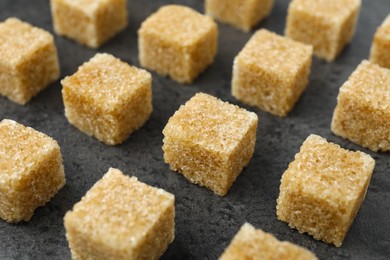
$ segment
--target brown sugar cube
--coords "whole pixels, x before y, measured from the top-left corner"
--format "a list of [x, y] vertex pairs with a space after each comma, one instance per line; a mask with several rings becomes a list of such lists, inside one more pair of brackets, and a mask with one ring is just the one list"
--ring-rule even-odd
[[273, 6], [274, 0], [252, 0], [248, 1], [236, 0], [205, 0], [205, 8], [206, 14], [224, 23], [226, 23], [244, 31], [249, 31], [257, 24], [267, 17], [271, 11]]
[[307, 233], [317, 239], [340, 247], [366, 195], [367, 190], [375, 164], [374, 159], [362, 152], [354, 152], [346, 150], [335, 144], [331, 143], [316, 135], [310, 135], [301, 146], [299, 153], [295, 155], [295, 159], [284, 173], [281, 180], [280, 193], [277, 203], [277, 219], [288, 223], [291, 228], [295, 228], [301, 233]]
[[333, 61], [340, 54], [343, 49], [351, 40], [355, 32], [358, 17], [361, 5], [361, 0], [293, 0], [289, 5], [285, 35], [293, 39], [313, 46], [315, 55], [328, 61]]
[[63, 88], [62, 92], [65, 108], [65, 114], [70, 123], [83, 132], [94, 137], [103, 142], [110, 145], [118, 144], [127, 139], [129, 135], [144, 124], [148, 119], [152, 111], [152, 92], [151, 85], [152, 79], [150, 73], [144, 70], [133, 67], [109, 54], [96, 54], [91, 60], [80, 66], [77, 72], [61, 81]]
[[165, 162], [169, 164], [171, 169], [182, 174], [190, 181], [210, 189], [220, 196], [224, 196], [227, 192], [244, 167], [248, 164], [253, 154], [256, 138], [256, 131], [258, 123], [257, 115], [206, 94], [198, 93], [193, 97], [174, 114], [169, 120], [163, 131], [164, 136], [163, 143], [164, 158]]
[[280, 241], [273, 236], [259, 229], [255, 229], [251, 224], [245, 223], [240, 229], [219, 259], [220, 260], [254, 259], [261, 260], [287, 259], [294, 260], [316, 260], [317, 258], [315, 255], [306, 249], [291, 243], [284, 241]]
[[370, 61], [379, 65], [390, 69], [390, 15], [389, 15], [382, 24], [377, 30], [374, 37], [373, 43], [371, 49], [370, 57]]
[[390, 70], [371, 63], [367, 61], [363, 61], [352, 74], [340, 89], [338, 97], [338, 102], [334, 112], [331, 128], [334, 133], [355, 143], [374, 151], [390, 151]]
[[262, 29], [255, 33], [239, 54], [235, 58], [233, 67], [232, 90], [232, 95], [236, 98], [244, 103], [254, 106], [278, 116], [286, 116], [292, 109], [306, 87], [308, 83], [308, 78], [311, 69], [312, 55], [312, 47], [286, 38], [266, 30]]
[[174, 203], [175, 197], [164, 190], [152, 187], [139, 181], [134, 177], [125, 176], [122, 172], [116, 169], [110, 168], [108, 172], [93, 186], [79, 202], [75, 204], [72, 210], [66, 213], [64, 220], [67, 238], [73, 259], [103, 259], [157, 259], [163, 254], [174, 239], [174, 220], [175, 214]]
[[84, 0], [80, 1], [70, 0], [51, 0], [51, 9], [54, 29], [57, 34], [68, 37], [78, 42], [91, 48], [98, 48], [104, 43], [126, 27], [127, 25], [127, 0]]
[[11, 223], [30, 220], [36, 208], [43, 205], [47, 202], [64, 186], [65, 182], [64, 170], [60, 148], [57, 142], [48, 136], [33, 129], [22, 125], [11, 120], [3, 119], [0, 124], [0, 218]]
[[30, 25], [15, 18], [10, 18], [0, 24], [0, 94], [19, 104], [23, 105], [54, 81], [58, 79], [60, 72], [56, 47], [52, 35], [44, 30]]
[[155, 71], [159, 74], [169, 76], [176, 81], [183, 83], [190, 83], [213, 62], [215, 56], [217, 51], [218, 29], [216, 24], [210, 17], [202, 15], [190, 8], [177, 5], [168, 5], [161, 8], [143, 22], [138, 32], [139, 60], [142, 66], [148, 69]]

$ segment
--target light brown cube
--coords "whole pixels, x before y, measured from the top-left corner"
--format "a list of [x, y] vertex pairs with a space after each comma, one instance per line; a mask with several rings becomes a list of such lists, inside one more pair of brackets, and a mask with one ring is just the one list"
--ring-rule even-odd
[[182, 174], [190, 181], [210, 189], [220, 196], [224, 196], [227, 192], [244, 167], [246, 167], [252, 156], [256, 140], [256, 132], [258, 121], [257, 115], [206, 94], [198, 93], [193, 97], [174, 114], [169, 120], [163, 131], [164, 137], [163, 141], [164, 161], [169, 164], [171, 169]]
[[10, 18], [0, 24], [0, 95], [5, 96], [14, 102], [23, 105], [45, 88], [51, 83], [59, 78], [60, 72], [56, 47], [52, 35], [46, 31], [30, 25], [15, 18]]
[[110, 168], [108, 172], [93, 186], [79, 202], [75, 204], [72, 210], [66, 213], [64, 220], [66, 235], [72, 255], [72, 259], [89, 259], [94, 260], [103, 259], [157, 259], [163, 254], [174, 239], [174, 220], [175, 214], [174, 203], [175, 197], [164, 190], [152, 187], [139, 181], [134, 177], [125, 176], [122, 172], [116, 169]]
[[379, 65], [390, 69], [390, 15], [389, 15], [382, 24], [377, 30], [375, 34], [371, 49], [370, 57], [370, 61]]
[[271, 11], [273, 6], [274, 0], [248, 0], [244, 1], [240, 0], [205, 0], [205, 10], [206, 14], [211, 16], [216, 19], [224, 23], [226, 23], [244, 31], [249, 31], [257, 24], [261, 22], [264, 18], [268, 16]]
[[343, 49], [352, 39], [354, 35], [361, 5], [361, 0], [293, 0], [289, 5], [285, 35], [293, 39], [313, 46], [315, 55], [328, 61], [334, 61]]
[[331, 128], [334, 133], [355, 143], [374, 151], [390, 151], [390, 70], [371, 63], [367, 61], [363, 61], [352, 74], [340, 89], [338, 97], [338, 102], [334, 112]]
[[278, 219], [288, 223], [291, 228], [295, 228], [301, 233], [307, 233], [317, 239], [340, 247], [364, 199], [367, 191], [375, 164], [374, 160], [369, 155], [359, 151], [354, 152], [343, 149], [338, 145], [328, 142], [323, 138], [311, 134], [304, 142], [294, 160], [282, 176], [280, 188], [280, 194], [277, 200], [277, 215]]
[[54, 30], [58, 35], [65, 36], [91, 48], [97, 48], [121, 31], [127, 26], [127, 0], [71, 0], [51, 0], [51, 8]]
[[302, 260], [315, 260], [318, 258], [312, 253], [304, 248], [285, 241], [280, 241], [272, 235], [254, 227], [248, 223], [245, 223], [240, 229], [219, 259], [220, 260], [236, 260], [240, 259], [273, 260], [277, 259]]
[[292, 109], [306, 87], [308, 83], [308, 78], [310, 73], [312, 60], [312, 47], [283, 37], [264, 29], [262, 29], [255, 33], [239, 54], [234, 59], [232, 83], [232, 95], [239, 100], [249, 105], [256, 106], [263, 110], [279, 116], [286, 116]]
[[48, 136], [33, 129], [22, 125], [11, 120], [3, 119], [0, 124], [0, 218], [11, 223], [30, 220], [36, 208], [45, 204], [64, 186], [65, 182], [64, 170], [60, 148], [57, 142]]
[[176, 81], [183, 83], [190, 83], [213, 62], [215, 56], [217, 51], [218, 29], [216, 23], [209, 17], [203, 15], [190, 8], [177, 5], [168, 5], [161, 8], [143, 22], [138, 32], [139, 60], [142, 66], [165, 76], [167, 75]]
[[62, 92], [65, 108], [65, 114], [70, 123], [83, 132], [94, 137], [103, 142], [110, 145], [118, 144], [127, 139], [130, 134], [142, 126], [148, 119], [152, 111], [152, 91], [151, 87], [152, 79], [151, 75], [147, 71], [131, 66], [108, 54], [96, 54], [91, 60], [80, 66], [77, 72], [71, 76], [67, 77], [61, 81], [63, 88]]

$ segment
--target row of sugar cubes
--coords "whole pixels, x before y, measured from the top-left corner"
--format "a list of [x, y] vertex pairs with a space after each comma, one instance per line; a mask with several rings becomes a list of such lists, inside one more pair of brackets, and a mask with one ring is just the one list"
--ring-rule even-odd
[[[265, 30], [258, 31], [234, 60], [232, 94], [242, 102], [256, 106], [275, 115], [286, 116], [307, 86], [312, 53], [332, 61], [352, 38], [361, 1], [335, 1], [323, 8], [323, 1], [294, 1], [290, 4], [286, 33], [289, 39]], [[360, 152], [351, 153], [313, 134], [303, 144], [300, 152], [283, 176], [277, 208], [277, 217], [303, 232], [307, 232], [316, 238], [340, 246], [364, 198], [375, 163], [371, 157]], [[173, 115], [164, 130], [164, 158], [171, 168], [179, 172], [192, 182], [205, 186], [221, 196], [225, 195], [253, 154], [258, 120], [256, 115], [202, 93], [196, 95]], [[82, 131], [110, 145], [121, 143], [147, 120], [152, 110], [151, 75], [145, 71], [131, 66], [108, 54], [98, 54], [89, 61], [82, 65], [76, 73], [62, 81], [66, 116], [71, 123]], [[151, 192], [150, 199], [167, 206], [156, 211], [153, 220], [161, 226], [153, 231], [151, 224], [140, 225], [137, 219], [153, 212], [147, 208], [127, 219], [125, 213], [134, 211], [133, 204], [125, 205], [120, 197], [116, 197], [116, 184], [124, 183], [130, 187], [141, 184], [133, 179], [122, 177], [118, 170], [111, 169], [66, 216], [65, 225], [73, 257], [87, 257], [102, 250], [98, 244], [80, 245], [79, 241], [92, 240], [92, 230], [85, 230], [86, 238], [79, 237], [79, 224], [93, 220], [98, 224], [102, 213], [111, 205], [117, 205], [114, 215], [110, 210], [110, 215], [131, 225], [115, 227], [116, 222], [106, 225], [108, 234], [114, 228], [133, 238], [125, 253], [109, 247], [108, 254], [118, 257], [126, 253], [134, 257], [156, 257], [162, 254], [173, 239], [173, 196], [164, 192]], [[146, 20], [139, 30], [139, 53], [141, 65], [183, 83], [191, 83], [213, 60], [217, 50], [217, 26], [212, 20], [186, 7], [178, 6], [165, 6]], [[40, 133], [9, 120], [2, 120], [0, 127], [6, 137], [0, 145], [0, 157], [5, 174], [1, 183], [3, 191], [13, 194], [18, 185], [35, 180], [33, 188], [27, 185], [17, 196], [7, 196], [2, 203], [1, 217], [9, 222], [28, 221], [35, 209], [50, 199], [65, 183], [61, 155], [55, 141]], [[333, 132], [375, 151], [390, 149], [388, 137], [390, 128], [386, 123], [386, 98], [389, 92], [390, 71], [364, 60], [341, 89], [332, 124]], [[2, 72], [0, 93], [17, 103], [24, 104], [59, 76], [58, 60], [52, 36], [46, 32], [12, 18], [0, 24], [0, 30], [6, 37], [0, 50], [26, 41], [33, 47], [16, 50], [20, 54], [2, 60], [8, 71]], [[72, 6], [72, 2], [52, 0], [52, 8], [56, 33], [65, 35], [91, 47], [97, 47], [127, 25], [125, 1], [112, 1], [108, 10], [120, 10], [111, 24], [107, 22], [113, 14], [104, 9], [109, 7], [99, 1], [92, 5]], [[208, 0], [206, 4], [207, 13], [220, 20], [247, 30], [269, 13], [273, 1], [257, 1], [266, 12], [251, 20], [240, 20], [229, 12], [218, 12], [216, 1]], [[386, 67], [385, 51], [386, 29], [389, 23], [385, 21], [376, 33], [370, 60]], [[148, 230], [163, 237], [151, 250], [145, 245], [134, 246], [141, 240], [133, 235], [139, 230]], [[247, 225], [242, 228], [222, 257], [238, 256], [234, 248], [242, 233], [250, 233], [253, 241], [265, 235]], [[325, 19], [316, 21], [315, 36], [303, 19], [317, 19], [315, 13], [321, 11], [331, 16], [340, 15], [341, 19], [333, 19], [329, 25]], [[317, 33], [325, 25], [340, 33], [338, 40]], [[24, 133], [29, 137], [19, 149], [10, 149], [12, 144], [22, 142], [15, 132]], [[110, 205], [94, 205], [89, 197], [107, 198]], [[93, 24], [83, 24], [81, 15], [96, 15]], [[319, 210], [333, 218], [325, 219], [312, 213]], [[219, 1], [233, 10], [236, 1]], [[30, 159], [26, 153], [30, 148], [38, 151]], [[38, 182], [43, 175], [52, 182]], [[379, 122], [383, 127], [372, 129]], [[313, 176], [307, 179], [309, 169]], [[274, 245], [279, 243], [267, 237]], [[48, 144], [37, 146], [37, 142]], [[33, 81], [31, 71], [36, 75]], [[89, 212], [83, 219], [83, 212]], [[367, 89], [364, 84], [373, 86]], [[327, 180], [329, 174], [335, 175]], [[9, 71], [16, 71], [16, 76]]]

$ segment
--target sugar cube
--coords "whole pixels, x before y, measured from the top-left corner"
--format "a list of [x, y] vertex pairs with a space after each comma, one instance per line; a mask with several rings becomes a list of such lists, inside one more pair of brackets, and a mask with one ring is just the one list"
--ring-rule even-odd
[[275, 0], [253, 0], [249, 1], [235, 0], [205, 0], [205, 8], [206, 14], [211, 16], [216, 19], [220, 21], [234, 26], [235, 27], [244, 31], [249, 31], [257, 24], [267, 17], [271, 11]]
[[359, 151], [355, 152], [346, 150], [335, 144], [327, 142], [325, 138], [315, 135], [310, 135], [301, 146], [299, 153], [295, 155], [295, 159], [284, 173], [281, 180], [280, 191], [276, 209], [278, 219], [288, 223], [291, 228], [295, 228], [301, 233], [307, 233], [317, 239], [340, 247], [365, 197], [375, 164], [374, 160], [369, 155]]
[[280, 241], [271, 234], [265, 232], [259, 229], [255, 229], [251, 224], [245, 223], [240, 229], [219, 259], [220, 260], [254, 259], [261, 260], [287, 259], [294, 260], [315, 260], [318, 258], [312, 253], [304, 248], [285, 241]]
[[377, 30], [374, 37], [373, 43], [371, 49], [370, 57], [370, 61], [379, 65], [390, 69], [390, 15], [389, 15], [382, 24]]
[[57, 34], [68, 37], [78, 42], [91, 48], [97, 48], [121, 31], [127, 26], [127, 0], [90, 0], [86, 1], [64, 0], [51, 0], [51, 9], [54, 29]]
[[285, 35], [293, 39], [313, 46], [315, 55], [328, 61], [334, 61], [343, 49], [351, 40], [355, 33], [357, 21], [361, 5], [361, 0], [292, 0], [289, 5]]
[[198, 93], [188, 101], [185, 105], [181, 106], [169, 120], [163, 131], [164, 136], [163, 143], [164, 158], [165, 162], [169, 164], [171, 169], [182, 174], [190, 181], [210, 189], [220, 196], [225, 195], [242, 170], [249, 162], [253, 154], [256, 138], [256, 132], [258, 121], [256, 114], [222, 101], [212, 96], [202, 93]]
[[362, 61], [361, 63], [339, 90], [338, 102], [334, 112], [331, 128], [334, 133], [355, 143], [374, 151], [390, 151], [390, 70], [371, 63], [367, 61]]
[[142, 24], [138, 32], [139, 60], [142, 66], [163, 75], [168, 75], [173, 79], [181, 83], [192, 83], [194, 79], [212, 63], [217, 51], [218, 29], [216, 24], [210, 17], [203, 15], [188, 7], [176, 5], [168, 5], [161, 8], [145, 20]]
[[135, 177], [127, 177], [118, 169], [110, 168], [108, 172], [93, 186], [79, 202], [75, 204], [72, 210], [67, 212], [64, 218], [67, 239], [70, 247], [73, 259], [157, 259], [163, 254], [174, 239], [174, 218], [175, 214], [174, 203], [175, 199], [173, 195], [161, 189], [155, 188], [141, 182]]
[[46, 135], [35, 130], [29, 127], [26, 127], [12, 120], [5, 119], [0, 122], [0, 218], [12, 223], [23, 221], [29, 221], [33, 214], [36, 208], [45, 204], [65, 185], [65, 180], [63, 163], [59, 145], [56, 141]]
[[152, 91], [151, 87], [152, 77], [147, 71], [131, 66], [109, 54], [102, 54], [98, 53], [89, 61], [80, 66], [77, 72], [71, 76], [67, 77], [61, 81], [63, 88], [62, 92], [65, 108], [65, 114], [70, 123], [86, 134], [94, 136], [99, 140], [107, 144], [112, 145], [118, 144], [127, 139], [129, 135], [144, 124], [149, 117], [152, 111]]
[[312, 55], [312, 47], [283, 37], [264, 29], [262, 29], [255, 33], [239, 54], [234, 59], [232, 83], [232, 95], [236, 98], [244, 103], [254, 106], [278, 116], [286, 116], [292, 109], [306, 87], [308, 83], [308, 78], [311, 69]]
[[56, 47], [52, 35], [44, 30], [33, 26], [16, 18], [10, 18], [5, 21], [0, 23], [0, 95], [5, 96], [14, 102], [23, 105], [45, 88], [51, 83], [59, 78], [60, 72]]

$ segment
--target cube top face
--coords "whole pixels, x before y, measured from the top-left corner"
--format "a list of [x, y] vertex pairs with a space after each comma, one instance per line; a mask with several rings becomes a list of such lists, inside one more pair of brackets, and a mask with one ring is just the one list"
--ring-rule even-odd
[[244, 136], [253, 125], [258, 123], [258, 118], [256, 114], [222, 101], [212, 96], [202, 93], [198, 93], [193, 97], [175, 113], [170, 119], [163, 131], [164, 135], [188, 141], [210, 150], [222, 153], [230, 153], [240, 142]]
[[5, 119], [0, 122], [0, 179], [5, 182], [19, 178], [25, 173], [30, 171], [45, 159], [46, 155], [50, 154], [54, 149], [58, 149], [58, 145], [57, 142], [48, 136], [29, 127], [26, 127], [14, 121]]
[[168, 5], [163, 7], [162, 7], [155, 13], [145, 20], [142, 24], [139, 33], [142, 34], [151, 34], [157, 36], [166, 42], [173, 43], [183, 46], [190, 46], [196, 43], [217, 26], [214, 21], [209, 17], [201, 14], [190, 8], [178, 5]]
[[282, 178], [281, 194], [286, 191], [299, 191], [303, 194], [319, 200], [328, 202], [328, 204], [337, 209], [343, 209], [346, 215], [351, 213], [355, 205], [355, 202], [360, 198], [362, 190], [364, 190], [371, 177], [375, 162], [369, 155], [358, 151], [354, 152], [343, 149], [339, 145], [327, 142], [325, 139], [316, 135], [310, 135], [302, 145], [299, 153], [295, 155], [295, 160], [291, 163]]
[[314, 254], [307, 250], [291, 243], [277, 240], [274, 236], [259, 229], [255, 229], [252, 225], [245, 223], [240, 229], [238, 233], [237, 233], [229, 246], [224, 253], [219, 259], [222, 260], [249, 259], [262, 259], [266, 260], [279, 259], [306, 260], [314, 260], [318, 258]]
[[70, 226], [77, 227], [78, 231], [93, 240], [94, 239], [104, 240], [104, 243], [109, 245], [117, 250], [131, 250], [136, 247], [159, 220], [160, 216], [169, 208], [174, 204], [174, 196], [171, 194], [161, 189], [155, 188], [138, 181], [137, 178], [125, 176], [122, 172], [116, 169], [110, 168], [108, 172], [93, 186], [79, 202], [75, 204], [72, 210], [65, 215], [65, 225]]
[[347, 18], [350, 14], [361, 6], [361, 0], [293, 0], [289, 8], [296, 10], [296, 11], [305, 12], [317, 17], [320, 17], [328, 19], [332, 21], [341, 21]]
[[356, 100], [361, 105], [389, 113], [390, 105], [390, 70], [364, 60], [352, 74], [340, 89], [338, 100], [344, 98]]
[[255, 33], [236, 58], [240, 62], [268, 72], [272, 72], [278, 75], [283, 75], [283, 78], [292, 82], [301, 69], [312, 56], [313, 50], [312, 46], [306, 45], [287, 38], [283, 37], [264, 29], [262, 29]]
[[[16, 66], [22, 62], [25, 57], [30, 57], [32, 53], [41, 48], [53, 42], [53, 38], [50, 33], [36, 27], [34, 27], [27, 23], [23, 22], [16, 18], [10, 18], [0, 24], [0, 58], [1, 56], [0, 66], [9, 65]], [[5, 61], [8, 64], [4, 64]]]
[[144, 70], [131, 66], [126, 63], [121, 61], [113, 56], [108, 54], [96, 54], [92, 59], [80, 66], [77, 72], [61, 81], [65, 91], [70, 91], [82, 100], [93, 103], [95, 106], [103, 108], [104, 111], [108, 111], [115, 110], [117, 106], [124, 102], [134, 95], [136, 95], [139, 88], [143, 87], [145, 83], [150, 84], [152, 79], [150, 73]]

